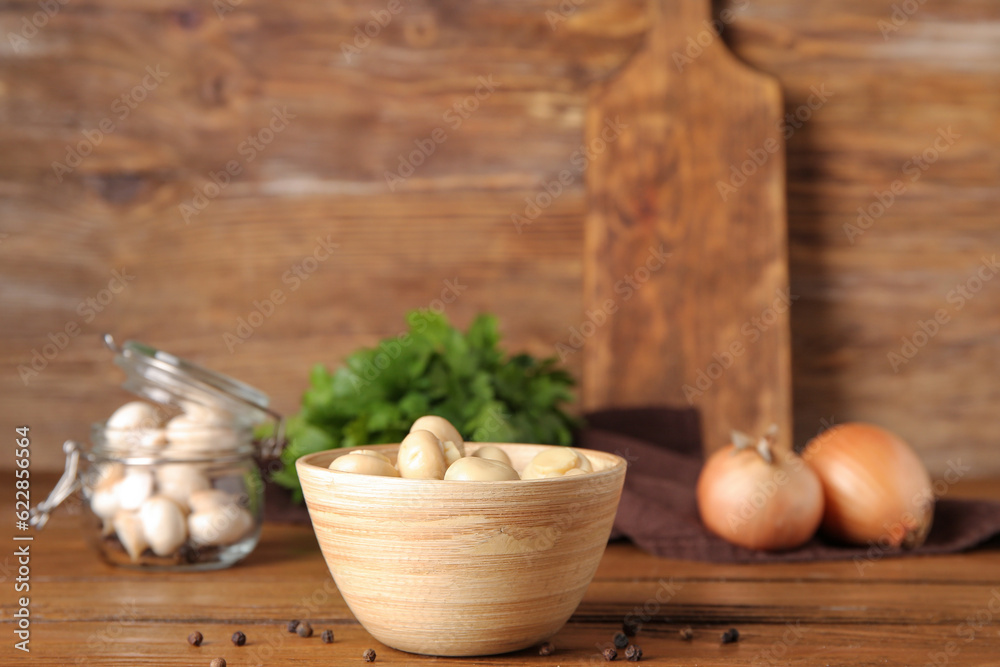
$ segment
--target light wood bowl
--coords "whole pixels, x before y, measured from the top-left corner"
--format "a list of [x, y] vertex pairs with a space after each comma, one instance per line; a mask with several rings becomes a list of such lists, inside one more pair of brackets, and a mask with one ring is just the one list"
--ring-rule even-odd
[[[297, 470], [317, 538], [338, 588], [358, 621], [377, 639], [390, 647], [414, 653], [444, 656], [490, 655], [527, 648], [550, 637], [563, 626], [580, 602], [598, 566], [610, 534], [626, 472], [626, 461], [615, 455], [581, 448], [596, 472], [572, 477], [519, 481], [483, 482], [402, 479], [329, 471], [330, 461], [353, 450], [345, 448], [308, 455], [297, 460]], [[518, 471], [548, 445], [500, 444]], [[394, 460], [398, 444], [363, 447], [380, 451]], [[467, 454], [487, 443], [466, 443]]]

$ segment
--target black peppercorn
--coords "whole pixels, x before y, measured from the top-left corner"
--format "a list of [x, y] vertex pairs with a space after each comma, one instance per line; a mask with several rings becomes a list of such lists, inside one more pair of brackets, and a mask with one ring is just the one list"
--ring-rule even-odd
[[301, 637], [308, 637], [312, 636], [313, 632], [311, 625], [307, 622], [303, 621], [298, 624], [296, 628], [296, 633]]
[[203, 640], [203, 636], [201, 632], [195, 631], [189, 635], [187, 640], [190, 645], [195, 646], [200, 646]]
[[688, 626], [679, 630], [679, 634], [682, 639], [686, 641], [690, 641], [693, 637], [693, 632], [692, 627]]
[[246, 641], [246, 635], [242, 631], [238, 631], [232, 634], [231, 640], [233, 644], [237, 646], [241, 646], [245, 645]]
[[190, 30], [196, 28], [201, 24], [202, 20], [201, 14], [193, 10], [174, 11], [173, 17], [180, 27]]
[[617, 651], [612, 647], [604, 649], [603, 654], [605, 661], [612, 661], [616, 660], [617, 656]]
[[625, 653], [626, 659], [629, 661], [636, 662], [641, 660], [643, 653], [641, 647], [635, 644], [627, 646]]
[[224, 658], [215, 658], [210, 662], [210, 667], [226, 667], [227, 663]]
[[614, 635], [613, 639], [613, 643], [616, 648], [620, 649], [624, 649], [629, 643], [628, 638], [623, 632], [619, 632]]
[[289, 620], [286, 627], [288, 633], [295, 633], [299, 624], [299, 620]]
[[735, 628], [731, 628], [723, 633], [721, 639], [721, 644], [725, 644], [734, 643], [739, 640], [739, 631]]
[[634, 637], [641, 629], [641, 622], [634, 620], [627, 619], [623, 621], [622, 627], [624, 634], [630, 637]]
[[550, 642], [544, 642], [539, 649], [539, 656], [548, 656], [553, 654], [555, 650], [554, 645]]
[[373, 649], [369, 648], [364, 651], [363, 656], [364, 661], [370, 663], [376, 661], [376, 654]]
[[328, 644], [333, 643], [334, 639], [334, 635], [332, 630], [326, 628], [321, 634], [321, 638], [322, 642]]

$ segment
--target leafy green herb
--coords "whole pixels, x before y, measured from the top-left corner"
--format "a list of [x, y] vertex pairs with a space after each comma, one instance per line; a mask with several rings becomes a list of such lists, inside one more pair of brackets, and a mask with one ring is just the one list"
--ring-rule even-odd
[[563, 404], [573, 402], [573, 377], [559, 367], [555, 358], [539, 360], [525, 353], [509, 357], [500, 349], [496, 318], [485, 314], [476, 318], [464, 334], [450, 325], [445, 316], [421, 309], [407, 314], [409, 332], [381, 341], [377, 347], [361, 349], [348, 357], [342, 366], [331, 373], [322, 365], [315, 366], [310, 375], [310, 387], [303, 395], [301, 411], [286, 420], [287, 445], [282, 455], [283, 468], [272, 477], [277, 483], [294, 490], [295, 500], [301, 501], [301, 490], [293, 462], [303, 455], [332, 448], [401, 441], [416, 418], [430, 413], [448, 419], [467, 440], [569, 445], [576, 420], [561, 409]]

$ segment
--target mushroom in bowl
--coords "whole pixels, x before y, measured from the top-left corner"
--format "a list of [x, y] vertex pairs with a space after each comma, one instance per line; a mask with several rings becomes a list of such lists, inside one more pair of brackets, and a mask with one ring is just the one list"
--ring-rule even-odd
[[[310, 454], [297, 460], [297, 469], [318, 542], [341, 594], [360, 623], [378, 640], [401, 651], [442, 656], [490, 655], [522, 649], [549, 638], [562, 627], [579, 604], [600, 562], [611, 530], [625, 476], [626, 464], [622, 457], [598, 451], [576, 450], [593, 469], [586, 473], [527, 480], [412, 479], [372, 475], [329, 469], [334, 460], [357, 453], [354, 447]], [[542, 451], [566, 448], [527, 444], [464, 443], [470, 457], [481, 447], [501, 448], [519, 473]], [[399, 445], [366, 446], [394, 463]]]

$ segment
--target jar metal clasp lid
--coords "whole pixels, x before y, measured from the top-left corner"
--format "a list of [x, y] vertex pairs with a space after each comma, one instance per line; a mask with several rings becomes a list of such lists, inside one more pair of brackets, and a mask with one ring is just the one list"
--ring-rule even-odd
[[80, 443], [70, 440], [64, 443], [63, 450], [66, 455], [65, 469], [61, 477], [46, 499], [31, 509], [29, 513], [29, 524], [40, 531], [46, 524], [52, 511], [72, 494], [80, 486], [79, 471], [79, 462], [81, 451]]
[[[243, 425], [249, 426], [265, 421], [267, 416], [275, 422], [271, 435], [260, 443], [260, 455], [265, 458], [277, 457], [281, 453], [284, 437], [284, 421], [281, 415], [269, 407], [269, 398], [258, 390], [239, 381], [139, 342], [127, 341], [119, 347], [111, 334], [105, 333], [102, 337], [104, 345], [115, 354], [115, 362], [127, 373], [123, 387], [154, 402], [184, 407], [186, 402], [220, 405]], [[79, 471], [82, 446], [70, 439], [63, 444], [66, 461], [64, 472], [48, 497], [29, 511], [29, 523], [38, 530], [45, 526], [52, 511], [81, 486]]]
[[111, 334], [105, 333], [102, 337], [105, 346], [115, 354], [115, 361], [125, 372], [127, 377], [123, 387], [139, 395], [160, 403], [182, 405], [183, 400], [222, 405], [239, 419], [251, 424], [270, 418], [275, 423], [272, 432], [260, 445], [261, 455], [265, 458], [275, 457], [280, 454], [283, 443], [284, 420], [282, 416], [270, 407], [268, 397], [257, 389], [237, 380], [166, 352], [135, 341], [127, 341], [119, 347]]

